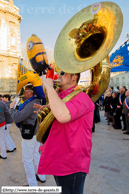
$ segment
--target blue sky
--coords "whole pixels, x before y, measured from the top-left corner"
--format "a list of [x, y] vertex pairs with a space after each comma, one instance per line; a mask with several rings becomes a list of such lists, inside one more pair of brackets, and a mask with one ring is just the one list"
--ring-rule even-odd
[[[20, 9], [20, 14], [23, 18], [20, 25], [21, 36], [21, 40], [22, 48], [26, 47], [26, 42], [29, 37], [33, 34], [36, 34], [43, 42], [45, 47], [49, 47], [49, 48], [54, 50], [55, 43], [58, 36], [61, 30], [68, 20], [80, 10], [87, 6], [99, 2], [95, 0], [77, 0], [79, 1], [73, 0], [47, 0], [49, 1], [43, 0], [13, 0], [15, 5]], [[111, 52], [111, 53], [115, 51], [123, 42], [127, 40], [126, 35], [129, 31], [129, 26], [128, 22], [129, 14], [128, 8], [129, 10], [129, 0], [113, 0], [113, 2], [119, 5], [122, 10], [124, 19], [124, 22], [122, 32], [118, 41], [115, 46]]]

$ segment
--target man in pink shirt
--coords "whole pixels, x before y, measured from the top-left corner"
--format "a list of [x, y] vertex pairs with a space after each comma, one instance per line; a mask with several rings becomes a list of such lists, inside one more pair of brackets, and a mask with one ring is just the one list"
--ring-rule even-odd
[[[54, 175], [55, 180], [58, 186], [62, 186], [62, 194], [82, 194], [84, 185], [85, 178], [89, 171], [91, 156], [92, 140], [92, 130], [94, 110], [94, 104], [86, 93], [81, 92], [71, 100], [65, 103], [61, 99], [68, 95], [69, 93], [73, 92], [75, 87], [76, 87], [80, 77], [80, 74], [72, 74], [60, 72], [62, 73], [59, 76], [60, 81], [59, 86], [63, 91], [58, 95], [53, 87], [53, 83], [52, 79], [45, 79], [43, 82], [44, 87], [46, 88], [50, 106], [52, 112], [56, 119], [55, 119], [53, 123], [48, 137], [43, 147], [41, 154], [38, 170], [37, 174], [43, 174]], [[36, 106], [39, 106], [35, 104], [35, 108], [42, 108]]]

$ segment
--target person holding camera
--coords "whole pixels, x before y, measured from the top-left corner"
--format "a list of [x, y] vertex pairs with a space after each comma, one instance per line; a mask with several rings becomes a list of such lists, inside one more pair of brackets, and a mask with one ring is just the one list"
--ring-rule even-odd
[[[10, 105], [10, 112], [13, 119], [18, 127], [20, 127], [20, 129], [22, 137], [22, 161], [23, 161], [27, 179], [30, 187], [31, 186], [37, 186], [37, 180], [42, 182], [42, 183], [46, 181], [45, 179], [45, 175], [35, 175], [35, 171], [34, 164], [36, 168], [37, 171], [40, 157], [40, 155], [38, 151], [40, 144], [36, 139], [36, 134], [38, 127], [37, 119], [37, 115], [34, 112], [35, 109], [33, 107], [34, 103], [41, 104], [40, 101], [40, 99], [36, 98], [34, 94], [34, 90], [32, 85], [28, 85], [25, 87], [24, 96], [26, 100], [19, 108], [17, 112], [13, 109], [15, 104], [15, 102], [12, 102]], [[27, 186], [28, 186], [28, 185], [24, 185]], [[33, 161], [34, 159], [34, 163]]]

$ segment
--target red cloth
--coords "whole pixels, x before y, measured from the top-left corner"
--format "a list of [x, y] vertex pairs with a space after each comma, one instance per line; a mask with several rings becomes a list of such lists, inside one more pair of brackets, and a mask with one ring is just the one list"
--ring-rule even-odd
[[1, 127], [5, 125], [5, 120], [4, 122], [0, 124], [0, 128]]

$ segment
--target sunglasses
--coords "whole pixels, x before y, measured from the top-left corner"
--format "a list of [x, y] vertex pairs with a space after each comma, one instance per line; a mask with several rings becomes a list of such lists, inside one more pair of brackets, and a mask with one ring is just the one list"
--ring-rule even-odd
[[66, 73], [62, 71], [58, 73], [60, 74], [59, 75], [63, 76], [63, 75], [67, 74]]
[[33, 90], [25, 90], [24, 93], [31, 91]]

